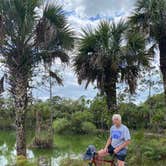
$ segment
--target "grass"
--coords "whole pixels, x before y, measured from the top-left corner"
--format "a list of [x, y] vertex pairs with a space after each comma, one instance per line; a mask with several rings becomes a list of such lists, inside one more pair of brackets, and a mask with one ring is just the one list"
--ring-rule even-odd
[[[150, 136], [144, 135], [144, 131], [140, 131], [138, 132], [134, 132], [132, 135], [132, 141], [129, 147], [128, 151], [128, 155], [126, 161], [128, 165], [137, 166], [165, 166], [166, 164], [166, 138], [164, 137]], [[85, 162], [80, 159], [73, 159], [67, 158], [63, 160], [62, 159], [61, 166], [82, 166], [87, 165]]]

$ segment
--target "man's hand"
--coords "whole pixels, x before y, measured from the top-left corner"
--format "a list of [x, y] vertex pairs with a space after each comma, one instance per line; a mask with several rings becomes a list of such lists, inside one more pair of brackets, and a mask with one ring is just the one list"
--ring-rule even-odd
[[109, 136], [108, 139], [104, 149], [103, 149], [107, 154], [108, 152], [108, 147], [111, 143], [111, 140]]
[[104, 151], [108, 153], [108, 148], [106, 147], [105, 146]]
[[114, 152], [116, 155], [119, 151], [127, 146], [129, 146], [127, 145], [131, 142], [130, 141], [129, 139], [128, 141], [126, 141], [121, 145], [117, 147], [114, 149]]
[[121, 150], [119, 149], [121, 148], [117, 147], [114, 149], [114, 153], [116, 154]]

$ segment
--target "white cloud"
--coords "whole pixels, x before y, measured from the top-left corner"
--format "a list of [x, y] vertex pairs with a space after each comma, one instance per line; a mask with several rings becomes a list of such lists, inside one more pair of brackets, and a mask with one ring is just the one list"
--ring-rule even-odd
[[75, 31], [75, 32], [79, 34], [81, 31], [81, 29], [87, 27], [89, 25], [93, 26], [91, 27], [96, 27], [98, 24], [99, 20], [93, 21], [91, 21], [87, 19], [82, 19], [76, 16], [72, 16], [74, 15], [70, 16], [69, 15], [68, 20], [71, 26]]
[[93, 16], [99, 14], [106, 16], [106, 15], [110, 15], [114, 16], [116, 12], [127, 12], [132, 9], [133, 6], [136, 1], [137, 0], [90, 0], [62, 0], [63, 5], [64, 3], [64, 8], [67, 10], [72, 10], [76, 11], [76, 14], [82, 18], [86, 16], [88, 17]]
[[92, 27], [96, 27], [98, 23], [102, 18], [113, 19], [117, 22], [118, 21], [122, 18], [125, 19], [130, 13], [131, 12], [136, 1], [136, 0], [91, 0], [59, 0], [59, 4], [63, 4], [64, 9], [66, 12], [68, 17], [68, 21], [74, 29], [76, 32], [80, 32], [81, 28], [83, 28], [87, 26], [87, 25], [91, 25]]

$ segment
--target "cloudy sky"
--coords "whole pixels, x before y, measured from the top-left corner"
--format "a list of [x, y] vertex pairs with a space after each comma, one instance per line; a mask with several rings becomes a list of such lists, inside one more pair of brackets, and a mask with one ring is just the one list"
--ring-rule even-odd
[[[131, 12], [134, 6], [136, 0], [59, 0], [58, 2], [64, 6], [64, 9], [69, 22], [69, 23], [74, 30], [79, 33], [81, 29], [82, 28], [88, 25], [95, 27], [101, 19], [105, 19], [106, 18], [108, 19], [117, 21], [121, 19], [121, 18], [125, 19]], [[77, 80], [70, 66], [62, 69], [62, 67], [58, 63], [57, 68], [61, 70], [61, 75], [62, 73], [64, 81], [64, 85], [63, 87], [59, 87], [55, 85], [53, 89], [53, 95], [58, 95], [64, 97], [70, 98], [74, 98], [75, 99], [81, 97], [79, 96], [84, 96], [91, 99], [92, 98], [96, 95], [97, 91], [94, 87], [93, 85], [90, 85], [87, 90], [84, 89], [84, 85], [78, 85]], [[43, 87], [42, 88], [38, 88], [33, 91], [33, 93], [36, 98], [45, 99], [49, 97], [49, 94], [47, 89]], [[142, 99], [146, 99], [146, 94], [144, 94]]]
[[117, 20], [121, 18], [125, 18], [126, 16], [130, 14], [131, 10], [132, 10], [136, 0], [90, 0], [59, 0], [60, 3], [63, 4], [65, 10], [67, 15], [68, 15], [69, 22], [77, 31], [81, 30], [79, 29], [90, 24], [94, 26], [100, 21], [98, 20], [104, 19], [104, 18]]

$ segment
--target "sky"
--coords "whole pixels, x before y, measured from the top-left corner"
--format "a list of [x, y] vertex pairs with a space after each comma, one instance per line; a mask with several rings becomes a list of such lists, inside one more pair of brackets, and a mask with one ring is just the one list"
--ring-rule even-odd
[[[62, 5], [63, 5], [64, 11], [70, 25], [76, 33], [80, 34], [82, 28], [90, 25], [95, 28], [98, 24], [101, 19], [108, 19], [113, 20], [117, 22], [121, 19], [126, 19], [131, 13], [134, 7], [136, 0], [58, 0], [57, 2]], [[60, 86], [54, 85], [53, 88], [53, 94], [54, 96], [58, 95], [59, 96], [68, 98], [77, 99], [82, 96], [84, 96], [88, 99], [91, 99], [95, 97], [98, 91], [98, 90], [94, 88], [96, 86], [90, 84], [88, 88], [86, 89], [84, 88], [86, 84], [80, 85], [78, 85], [77, 79], [71, 66], [66, 67], [62, 66], [60, 62], [57, 62], [55, 66], [58, 71], [60, 71], [60, 73], [63, 77], [64, 82], [64, 86]], [[44, 100], [49, 98], [49, 89], [48, 87], [40, 86], [36, 86], [36, 87], [33, 91], [33, 95], [36, 99], [40, 99]], [[140, 94], [139, 94], [137, 98], [137, 102], [141, 102], [147, 98], [147, 92], [144, 93]], [[40, 83], [43, 79], [37, 74], [38, 75], [36, 80]], [[154, 65], [158, 66], [158, 60], [156, 60]], [[158, 74], [155, 79], [160, 79]], [[51, 1], [55, 2], [55, 0], [49, 0], [47, 1]], [[72, 58], [73, 54], [70, 54], [71, 58]], [[162, 87], [161, 89], [158, 91], [162, 91]]]
[[[80, 34], [82, 28], [91, 25], [92, 27], [96, 27], [100, 20], [103, 19], [108, 19], [112, 20], [117, 21], [121, 19], [126, 19], [126, 18], [131, 12], [133, 8], [135, 1], [136, 0], [58, 0], [60, 1], [56, 1], [63, 6], [67, 19], [68, 17], [68, 22], [72, 28], [73, 28], [76, 33]], [[63, 97], [76, 99], [82, 96], [84, 96], [89, 99], [91, 99], [95, 97], [97, 93], [97, 89], [94, 89], [95, 85], [90, 84], [88, 88], [86, 90], [84, 84], [82, 85], [78, 85], [77, 79], [71, 66], [64, 68], [61, 71], [61, 65], [59, 64], [58, 63], [57, 67], [63, 77], [64, 82], [64, 86], [59, 87], [56, 85], [54, 85], [53, 90], [53, 95], [57, 95]], [[33, 90], [33, 95], [34, 93], [35, 98], [46, 99], [49, 97], [48, 88], [44, 87], [40, 87], [38, 88]]]
[[[117, 22], [121, 19], [126, 19], [132, 12], [134, 8], [134, 4], [136, 3], [136, 0], [60, 0], [57, 2], [63, 6], [64, 10], [69, 23], [76, 33], [80, 34], [82, 28], [90, 25], [95, 28], [98, 24], [101, 19], [108, 19], [113, 20]], [[64, 86], [60, 86], [54, 85], [53, 88], [53, 95], [56, 96], [56, 95], [67, 98], [77, 99], [82, 96], [86, 97], [88, 99], [92, 99], [97, 95], [98, 90], [94, 88], [96, 84], [92, 85], [91, 83], [87, 89], [84, 88], [86, 84], [80, 85], [78, 84], [76, 76], [71, 66], [65, 67], [60, 65], [59, 61], [56, 66], [56, 69], [60, 71], [60, 73], [63, 77], [64, 82]], [[49, 88], [44, 87], [40, 87], [33, 90], [33, 94], [35, 98], [44, 100], [49, 98]], [[139, 90], [137, 91], [138, 95], [135, 96], [135, 102], [138, 103], [142, 102], [146, 99], [148, 95], [148, 91], [147, 84], [139, 85], [138, 89], [147, 89], [142, 92]], [[159, 87], [153, 87], [157, 90], [152, 91], [152, 94], [159, 93], [163, 91], [162, 85]], [[158, 52], [157, 50], [155, 60], [153, 64], [158, 71]], [[152, 78], [153, 81], [160, 80], [160, 73], [157, 73], [154, 78]], [[124, 85], [120, 84], [119, 86], [122, 90], [123, 86]], [[38, 79], [39, 83], [40, 81], [39, 77]], [[143, 78], [139, 81], [141, 82]]]
[[60, 3], [63, 4], [64, 8], [65, 11], [68, 16], [69, 23], [78, 31], [80, 31], [81, 28], [86, 26], [90, 24], [93, 26], [96, 26], [101, 19], [105, 19], [106, 18], [112, 20], [118, 20], [122, 18], [126, 18], [131, 12], [135, 3], [136, 0], [59, 0]]

